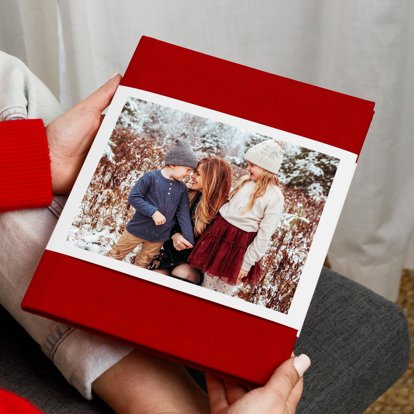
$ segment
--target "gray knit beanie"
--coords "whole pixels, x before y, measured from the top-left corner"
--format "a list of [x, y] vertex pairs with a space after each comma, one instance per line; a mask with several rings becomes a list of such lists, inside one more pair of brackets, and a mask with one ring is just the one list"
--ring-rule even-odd
[[283, 154], [284, 152], [281, 146], [277, 141], [273, 139], [269, 139], [258, 144], [250, 148], [246, 153], [244, 157], [246, 161], [248, 161], [262, 168], [275, 174], [279, 171], [281, 164], [283, 160]]
[[196, 155], [189, 145], [185, 141], [176, 139], [174, 146], [169, 149], [165, 154], [164, 163], [168, 165], [187, 166], [185, 167], [197, 168], [198, 162]]

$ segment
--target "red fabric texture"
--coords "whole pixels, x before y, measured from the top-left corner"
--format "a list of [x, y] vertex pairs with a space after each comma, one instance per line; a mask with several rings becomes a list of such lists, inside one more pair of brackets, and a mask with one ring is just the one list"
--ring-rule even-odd
[[[237, 228], [225, 220], [222, 216], [218, 215], [214, 221], [204, 232], [200, 237], [187, 261], [194, 267], [200, 269], [203, 273], [207, 272], [211, 275], [218, 276], [231, 285], [235, 285], [241, 268], [246, 250], [256, 236], [258, 232], [247, 232]], [[248, 272], [246, 279], [249, 283], [254, 284], [259, 280], [261, 270], [260, 265], [258, 261]]]
[[52, 200], [52, 188], [49, 153], [45, 128], [41, 119], [33, 120], [17, 120], [0, 122], [0, 139], [3, 147], [0, 153], [0, 212], [17, 209], [41, 207], [50, 204]]
[[3, 389], [0, 389], [0, 414], [42, 414], [42, 412], [26, 400], [19, 396]]
[[[278, 364], [289, 358], [296, 338], [297, 330], [265, 319], [130, 276], [52, 251], [45, 251], [22, 305], [27, 310], [122, 339], [138, 347], [149, 349], [175, 360], [237, 378], [247, 383], [264, 384]], [[122, 85], [137, 88], [178, 99], [298, 134], [359, 154], [360, 150], [373, 115], [373, 103], [239, 65], [143, 36], [122, 81]]]

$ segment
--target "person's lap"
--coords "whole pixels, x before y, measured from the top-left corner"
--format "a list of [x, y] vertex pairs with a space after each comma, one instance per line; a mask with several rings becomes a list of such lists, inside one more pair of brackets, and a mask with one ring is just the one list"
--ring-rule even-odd
[[[298, 412], [359, 413], [390, 386], [404, 372], [409, 356], [409, 342], [405, 318], [396, 306], [361, 286], [325, 268], [322, 273], [301, 334], [295, 349], [297, 354], [307, 353], [312, 361], [312, 367], [305, 376], [305, 391]], [[57, 323], [21, 311], [19, 303], [56, 221], [51, 208], [11, 213], [1, 216], [0, 225], [3, 234], [10, 234], [13, 239], [2, 239], [2, 263], [9, 263], [2, 271], [0, 281], [1, 293], [1, 303], [37, 341], [45, 348], [52, 335], [59, 335], [59, 348], [48, 355], [56, 362], [56, 357], [60, 361], [58, 365], [63, 374], [87, 397], [92, 379], [121, 360], [131, 349], [112, 341], [108, 343], [101, 338]], [[83, 356], [89, 363], [80, 365]], [[82, 355], [81, 349], [86, 349], [86, 354]]]
[[0, 215], [0, 233], [8, 236], [0, 239], [0, 261], [2, 265], [0, 276], [0, 303], [19, 323], [41, 347], [43, 351], [54, 363], [70, 383], [76, 387], [81, 394], [87, 398], [91, 398], [91, 384], [96, 378], [131, 352], [133, 348], [121, 344], [117, 341], [90, 334], [81, 330], [23, 311], [20, 306], [21, 301], [26, 291], [38, 262], [41, 257], [62, 208], [64, 200], [60, 198], [54, 198], [52, 205], [48, 208], [44, 208], [4, 213]]

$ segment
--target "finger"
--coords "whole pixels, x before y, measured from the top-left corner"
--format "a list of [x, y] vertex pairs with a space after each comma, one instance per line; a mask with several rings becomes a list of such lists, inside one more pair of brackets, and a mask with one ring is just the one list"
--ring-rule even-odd
[[291, 358], [279, 366], [265, 386], [263, 388], [278, 395], [282, 402], [287, 401], [289, 395], [303, 374], [310, 365], [310, 361], [309, 357], [303, 354], [298, 357]]
[[229, 406], [227, 399], [225, 387], [221, 379], [207, 372], [206, 371], [205, 375], [208, 393], [209, 403], [210, 403], [211, 413], [219, 412]]
[[194, 246], [190, 243], [190, 242], [185, 239], [182, 240], [183, 247], [187, 247], [190, 248]]
[[296, 409], [302, 395], [303, 389], [303, 378], [301, 378], [296, 384], [293, 389], [289, 395], [287, 400], [286, 403], [287, 413], [296, 413]]
[[231, 405], [232, 404], [236, 401], [244, 396], [248, 392], [246, 388], [238, 384], [228, 381], [224, 381], [224, 386], [225, 386], [228, 403]]
[[108, 106], [122, 78], [121, 75], [118, 74], [110, 79], [97, 90], [82, 101], [81, 104], [87, 106], [91, 110], [95, 112], [100, 113]]

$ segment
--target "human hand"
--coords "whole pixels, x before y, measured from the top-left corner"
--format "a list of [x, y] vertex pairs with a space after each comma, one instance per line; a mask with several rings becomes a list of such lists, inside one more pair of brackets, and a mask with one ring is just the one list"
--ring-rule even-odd
[[241, 269], [240, 269], [237, 279], [237, 284], [241, 283], [246, 276], [247, 276], [248, 272], [247, 270]]
[[181, 233], [176, 233], [172, 236], [173, 244], [174, 248], [179, 251], [193, 247], [193, 245], [185, 239]]
[[253, 413], [270, 414], [294, 414], [303, 390], [303, 382], [302, 375], [310, 365], [310, 360], [304, 353], [298, 357], [289, 359], [277, 368], [270, 379], [263, 387], [257, 388], [251, 391], [247, 391], [244, 387], [219, 378], [209, 373], [206, 373], [206, 379], [211, 410], [211, 414], [249, 414]]
[[165, 216], [161, 213], [158, 211], [156, 211], [152, 216], [152, 218], [154, 222], [157, 226], [160, 225], [165, 224], [166, 220]]
[[108, 81], [95, 92], [72, 108], [50, 123], [46, 128], [51, 164], [52, 186], [53, 193], [58, 194], [65, 194], [69, 193], [78, 174], [102, 120], [102, 112], [109, 104], [121, 79], [120, 74], [112, 78]]

